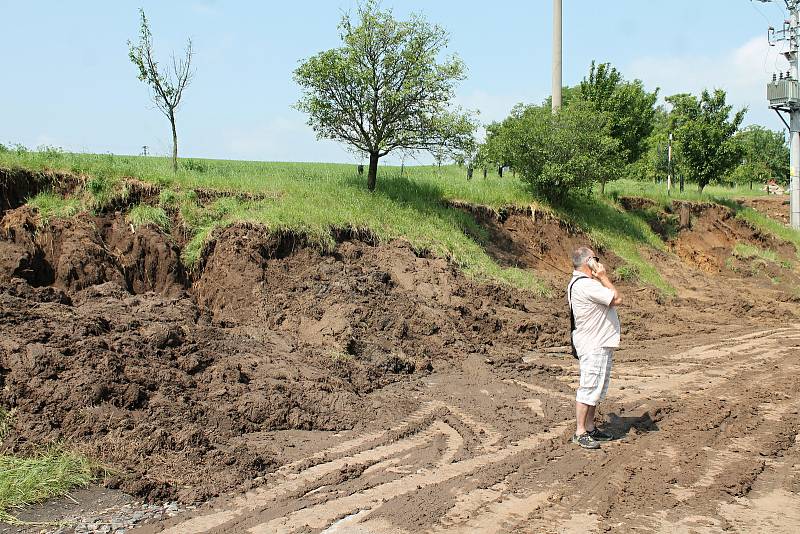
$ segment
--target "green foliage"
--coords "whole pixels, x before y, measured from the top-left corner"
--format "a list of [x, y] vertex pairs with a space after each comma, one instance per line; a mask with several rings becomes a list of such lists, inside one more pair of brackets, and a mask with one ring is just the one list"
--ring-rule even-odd
[[208, 169], [206, 165], [202, 160], [192, 159], [185, 159], [181, 161], [181, 167], [188, 171], [198, 173], [205, 173]]
[[734, 140], [738, 145], [744, 161], [727, 177], [730, 181], [743, 184], [753, 181], [757, 183], [763, 183], [771, 179], [775, 179], [779, 182], [784, 184], [788, 183], [789, 156], [789, 147], [782, 132], [776, 132], [757, 125], [751, 125], [735, 134]]
[[634, 265], [629, 264], [625, 264], [616, 269], [615, 272], [618, 278], [623, 281], [633, 282], [639, 279], [639, 269]]
[[98, 211], [110, 205], [116, 201], [128, 199], [128, 189], [121, 177], [116, 177], [109, 174], [101, 173], [90, 178], [86, 183], [86, 191], [89, 193], [88, 204], [91, 209]]
[[608, 116], [595, 110], [591, 103], [576, 101], [555, 114], [543, 106], [517, 106], [508, 118], [487, 132], [488, 151], [503, 159], [520, 173], [523, 180], [531, 186], [535, 193], [552, 202], [561, 202], [571, 193], [588, 193], [594, 183], [616, 178], [622, 165], [619, 141], [611, 137]]
[[176, 191], [172, 189], [168, 188], [163, 188], [159, 194], [159, 206], [166, 210], [174, 210], [178, 208], [181, 199], [180, 194]]
[[80, 200], [76, 199], [65, 198], [60, 195], [50, 192], [42, 192], [27, 201], [28, 205], [37, 210], [40, 218], [41, 224], [46, 225], [52, 218], [64, 218], [71, 217], [81, 211], [82, 207]]
[[716, 90], [712, 93], [703, 90], [700, 100], [689, 94], [679, 94], [666, 98], [673, 106], [669, 116], [670, 126], [675, 135], [675, 149], [678, 163], [688, 179], [698, 184], [700, 191], [713, 181], [719, 180], [735, 168], [742, 160], [742, 148], [734, 137], [743, 120], [746, 108], [731, 115], [733, 108], [726, 103], [726, 93], [722, 90]]
[[452, 154], [469, 151], [474, 141], [475, 124], [471, 116], [451, 106], [456, 81], [464, 79], [465, 66], [458, 57], [452, 56], [439, 63], [439, 57], [448, 44], [448, 35], [441, 27], [429, 24], [421, 15], [412, 15], [408, 21], [396, 21], [391, 11], [380, 11], [378, 1], [369, 0], [358, 8], [356, 18], [345, 14], [339, 25], [342, 46], [322, 52], [304, 61], [295, 71], [295, 79], [304, 92], [295, 107], [308, 114], [308, 123], [320, 138], [332, 139], [346, 144], [356, 151], [371, 155], [367, 186], [373, 191], [378, 159], [396, 150], [415, 151], [444, 151]]
[[0, 521], [15, 524], [21, 523], [10, 512], [15, 509], [50, 498], [64, 495], [73, 488], [87, 486], [93, 479], [94, 467], [88, 459], [56, 447], [47, 450], [34, 457], [24, 458], [7, 455], [0, 455]]
[[171, 221], [163, 208], [151, 206], [144, 204], [140, 204], [133, 207], [126, 216], [126, 220], [136, 229], [146, 224], [153, 224], [165, 232], [169, 232]]
[[655, 105], [658, 95], [658, 90], [651, 93], [644, 90], [642, 80], [625, 81], [619, 71], [608, 63], [596, 65], [593, 60], [589, 74], [579, 85], [579, 98], [594, 104], [595, 109], [608, 115], [610, 135], [620, 142], [622, 152], [626, 163], [631, 164], [639, 160], [648, 149], [647, 140], [653, 130], [656, 111]]

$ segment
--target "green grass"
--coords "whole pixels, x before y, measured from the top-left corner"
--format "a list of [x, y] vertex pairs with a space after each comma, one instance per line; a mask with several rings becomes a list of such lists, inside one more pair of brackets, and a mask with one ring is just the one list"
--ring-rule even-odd
[[[124, 178], [133, 177], [162, 187], [158, 205], [165, 213], [177, 213], [188, 243], [183, 253], [188, 266], [197, 265], [204, 246], [215, 228], [239, 221], [263, 224], [273, 231], [299, 231], [323, 249], [332, 247], [331, 227], [344, 227], [370, 231], [382, 241], [405, 237], [416, 249], [450, 259], [477, 279], [495, 280], [542, 293], [545, 287], [528, 271], [500, 267], [486, 252], [487, 233], [471, 215], [446, 205], [447, 201], [457, 200], [498, 209], [509, 206], [526, 207], [538, 203], [522, 181], [510, 175], [500, 178], [493, 170], [485, 180], [479, 168], [472, 180], [466, 180], [466, 169], [454, 166], [379, 167], [377, 190], [371, 194], [365, 189], [366, 177], [357, 175], [356, 164], [294, 163], [182, 159], [178, 173], [172, 173], [169, 158], [65, 153], [54, 150], [38, 152], [0, 152], [0, 166], [40, 171], [51, 169], [63, 170], [88, 177], [89, 207], [93, 209], [126, 197]], [[761, 192], [710, 186], [700, 195], [694, 186], [668, 197], [662, 187], [651, 183], [622, 180], [607, 184], [607, 197], [596, 196], [556, 209], [558, 214], [585, 229], [594, 241], [620, 256], [627, 264], [625, 276], [635, 276], [667, 293], [675, 292], [641, 253], [644, 246], [663, 250], [664, 244], [642, 217], [622, 211], [614, 200], [623, 195], [648, 197], [668, 206], [672, 199], [709, 200]], [[224, 197], [209, 206], [201, 206], [192, 192], [196, 189], [260, 195], [264, 198], [250, 201]], [[161, 211], [156, 218], [163, 221]]]
[[[38, 171], [63, 170], [88, 177], [87, 186], [92, 210], [125, 197], [124, 177], [134, 177], [163, 187], [159, 205], [166, 210], [178, 210], [189, 242], [184, 252], [184, 258], [191, 268], [199, 258], [204, 245], [214, 228], [238, 221], [265, 224], [271, 231], [293, 231], [303, 233], [324, 248], [332, 246], [331, 227], [369, 230], [382, 241], [405, 237], [418, 251], [428, 251], [451, 260], [477, 279], [494, 280], [542, 293], [545, 287], [530, 272], [498, 266], [485, 251], [483, 243], [488, 237], [472, 216], [445, 205], [446, 200], [457, 200], [499, 208], [512, 205], [523, 207], [531, 204], [532, 198], [520, 181], [510, 176], [501, 179], [493, 171], [486, 180], [479, 170], [471, 181], [466, 180], [466, 169], [453, 166], [379, 167], [377, 192], [371, 194], [366, 189], [366, 176], [358, 176], [355, 164], [287, 163], [183, 159], [179, 171], [173, 175], [167, 158], [63, 153], [56, 151], [18, 153], [12, 151], [0, 153], [0, 166]], [[221, 199], [208, 209], [202, 207], [186, 192], [193, 189], [210, 189], [233, 193], [262, 194], [266, 199], [253, 201]]]
[[642, 254], [643, 249], [648, 246], [658, 250], [664, 250], [665, 244], [659, 236], [655, 234], [645, 220], [633, 213], [626, 212], [611, 199], [593, 196], [582, 199], [573, 199], [556, 210], [560, 216], [575, 223], [586, 231], [595, 243], [612, 252], [624, 260], [626, 264], [621, 276], [635, 276], [640, 280], [657, 288], [667, 295], [675, 295], [675, 289], [665, 281], [656, 268]]
[[674, 200], [703, 201], [712, 202], [719, 198], [730, 198], [760, 196], [766, 196], [765, 192], [757, 188], [750, 190], [747, 186], [731, 187], [720, 185], [708, 185], [701, 194], [695, 184], [686, 184], [682, 194], [676, 187], [667, 195], [666, 185], [627, 179], [621, 179], [606, 184], [606, 195], [612, 198], [626, 196], [649, 198], [664, 205]]
[[167, 232], [169, 231], [171, 222], [169, 217], [163, 208], [159, 207], [151, 206], [144, 204], [140, 204], [133, 207], [128, 213], [126, 219], [135, 229], [146, 224], [152, 224]]
[[39, 215], [42, 224], [46, 225], [50, 219], [58, 217], [69, 217], [73, 216], [82, 210], [82, 202], [78, 199], [64, 198], [60, 195], [50, 192], [42, 192], [27, 201], [28, 205], [36, 209]]
[[744, 243], [737, 243], [734, 247], [732, 253], [734, 256], [742, 260], [753, 260], [758, 259], [780, 265], [782, 268], [789, 269], [793, 268], [791, 262], [780, 258], [776, 252], [772, 250], [765, 249]]
[[0, 521], [13, 524], [21, 523], [18, 519], [12, 515], [12, 511], [26, 505], [67, 494], [72, 488], [87, 486], [93, 479], [94, 466], [84, 457], [56, 447], [47, 450], [34, 457], [24, 458], [8, 455], [0, 455]]

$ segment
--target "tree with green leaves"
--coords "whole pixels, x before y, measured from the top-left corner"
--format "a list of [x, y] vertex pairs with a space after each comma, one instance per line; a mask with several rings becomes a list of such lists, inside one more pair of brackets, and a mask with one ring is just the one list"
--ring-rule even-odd
[[153, 37], [144, 10], [140, 8], [140, 36], [137, 45], [128, 40], [129, 52], [129, 58], [139, 71], [139, 79], [144, 82], [150, 87], [155, 105], [169, 120], [171, 128], [173, 141], [172, 152], [172, 162], [173, 172], [177, 172], [177, 162], [178, 144], [176, 124], [176, 111], [181, 102], [184, 90], [189, 84], [194, 74], [191, 67], [193, 56], [192, 40], [188, 40], [183, 56], [177, 58], [173, 55], [171, 59], [171, 65], [165, 69], [160, 68], [153, 51]]
[[506, 163], [515, 168], [536, 193], [555, 203], [562, 202], [569, 194], [584, 194], [590, 191], [594, 183], [617, 178], [623, 165], [619, 141], [612, 136], [610, 130], [611, 125], [607, 114], [598, 112], [590, 102], [574, 101], [554, 115], [547, 106], [517, 106], [500, 127], [488, 132], [486, 144], [490, 146], [496, 142], [496, 135], [503, 136]]
[[612, 137], [620, 141], [626, 165], [637, 161], [644, 155], [648, 148], [647, 140], [653, 130], [656, 113], [656, 105], [659, 89], [652, 92], [645, 91], [642, 80], [626, 81], [618, 70], [608, 63], [596, 64], [593, 60], [589, 74], [579, 85], [579, 98], [592, 103], [599, 112], [607, 113]]
[[368, 190], [375, 190], [378, 163], [379, 159], [395, 150], [418, 151], [459, 151], [474, 141], [475, 122], [472, 116], [451, 105], [456, 82], [465, 79], [465, 66], [458, 57], [439, 58], [449, 39], [447, 34], [441, 27], [429, 24], [421, 15], [414, 15], [407, 21], [396, 20], [391, 11], [381, 11], [376, 0], [369, 0], [357, 9], [356, 17], [345, 15], [339, 25], [342, 46], [322, 52], [304, 61], [295, 71], [295, 79], [304, 92], [296, 107], [308, 115], [308, 124], [315, 130], [317, 137], [331, 139], [345, 143], [355, 150], [369, 155]]
[[742, 147], [734, 138], [744, 118], [746, 108], [733, 112], [733, 106], [726, 104], [726, 92], [718, 89], [711, 92], [704, 90], [699, 99], [691, 94], [679, 94], [666, 98], [673, 107], [669, 114], [670, 129], [674, 134], [674, 149], [681, 162], [681, 169], [689, 180], [697, 183], [701, 192], [710, 183], [723, 177], [733, 170], [742, 161]]
[[783, 133], [770, 130], [757, 125], [750, 125], [737, 133], [734, 139], [739, 144], [743, 159], [741, 164], [732, 172], [729, 178], [738, 183], [745, 183], [752, 182], [754, 178], [762, 180], [775, 179], [781, 183], [788, 183], [789, 155], [789, 148]]

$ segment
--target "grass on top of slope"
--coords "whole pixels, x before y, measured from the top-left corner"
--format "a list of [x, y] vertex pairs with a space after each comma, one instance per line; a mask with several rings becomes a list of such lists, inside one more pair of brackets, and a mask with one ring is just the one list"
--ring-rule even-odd
[[[181, 160], [181, 170], [173, 175], [167, 158], [62, 153], [53, 150], [37, 152], [0, 152], [0, 166], [38, 171], [61, 170], [88, 176], [87, 187], [92, 209], [124, 196], [123, 178], [132, 177], [161, 186], [160, 207], [167, 213], [177, 213], [190, 240], [184, 251], [184, 258], [190, 267], [197, 263], [204, 245], [214, 228], [238, 221], [260, 223], [275, 231], [293, 231], [305, 234], [324, 249], [332, 247], [331, 227], [369, 230], [381, 240], [405, 238], [417, 249], [450, 259], [468, 274], [479, 279], [499, 281], [542, 294], [548, 291], [530, 271], [499, 266], [484, 250], [489, 236], [470, 214], [447, 205], [447, 200], [459, 200], [498, 208], [509, 205], [527, 206], [532, 202], [521, 181], [508, 176], [501, 179], [495, 173], [484, 179], [479, 171], [471, 181], [466, 180], [466, 169], [456, 166], [380, 167], [375, 193], [366, 191], [366, 175], [358, 176], [356, 164], [281, 163], [213, 160]], [[224, 197], [207, 206], [200, 205], [192, 189], [213, 189], [232, 192], [267, 194], [265, 199], [249, 200]], [[135, 207], [137, 219], [163, 223], [162, 213]]]
[[[524, 207], [534, 204], [546, 208], [545, 203], [537, 201], [522, 181], [507, 173], [502, 179], [493, 170], [485, 180], [479, 168], [470, 181], [463, 166], [380, 166], [375, 193], [366, 191], [366, 176], [357, 174], [356, 164], [294, 163], [182, 159], [178, 173], [172, 173], [169, 158], [66, 153], [55, 150], [32, 152], [0, 152], [0, 166], [38, 171], [52, 169], [91, 176], [87, 184], [95, 208], [127, 193], [118, 185], [128, 176], [162, 186], [161, 207], [169, 213], [179, 213], [189, 240], [183, 256], [190, 266], [198, 262], [203, 246], [215, 228], [239, 221], [260, 223], [275, 231], [289, 230], [304, 233], [323, 248], [332, 246], [331, 226], [369, 230], [382, 240], [405, 238], [415, 247], [451, 259], [466, 272], [480, 279], [493, 279], [540, 292], [545, 290], [529, 271], [500, 267], [485, 251], [488, 235], [471, 215], [446, 205], [446, 201], [456, 200], [497, 209], [508, 206]], [[672, 198], [700, 199], [729, 198], [742, 191], [709, 186], [703, 195], [691, 190], [668, 198], [657, 184], [624, 180], [607, 184], [608, 196], [572, 201], [554, 211], [585, 229], [593, 240], [625, 259], [624, 275], [637, 277], [669, 294], [674, 291], [642, 255], [642, 247], [664, 248], [664, 243], [641, 218], [620, 209], [613, 200], [620, 195], [644, 196], [667, 202]], [[190, 193], [195, 188], [266, 195], [264, 199], [251, 201], [224, 198], [204, 207]]]
[[[202, 159], [180, 159], [178, 173], [172, 173], [170, 158], [98, 154], [67, 153], [54, 150], [20, 152], [12, 151], [0, 152], [0, 167], [25, 169], [31, 171], [59, 170], [93, 177], [99, 189], [130, 176], [159, 186], [177, 189], [212, 189], [222, 191], [286, 195], [299, 192], [308, 192], [312, 187], [322, 195], [335, 195], [342, 187], [366, 189], [366, 173], [358, 177], [356, 164], [242, 161]], [[379, 190], [384, 180], [397, 178], [436, 189], [443, 197], [497, 208], [509, 205], [529, 205], [530, 196], [523, 184], [508, 173], [502, 179], [492, 170], [484, 180], [481, 169], [476, 169], [472, 180], [466, 180], [466, 168], [453, 165], [422, 165], [405, 167], [380, 165], [377, 182]]]

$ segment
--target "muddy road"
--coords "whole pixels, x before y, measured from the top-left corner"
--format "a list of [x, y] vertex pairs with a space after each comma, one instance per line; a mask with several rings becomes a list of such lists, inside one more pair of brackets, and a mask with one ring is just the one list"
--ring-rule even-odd
[[407, 390], [417, 406], [404, 417], [386, 422], [381, 431], [322, 435], [310, 451], [268, 476], [262, 487], [248, 493], [214, 501], [198, 513], [136, 531], [177, 534], [215, 532], [281, 533], [306, 532], [349, 533], [462, 532], [797, 532], [800, 526], [800, 403], [796, 384], [800, 369], [800, 325], [742, 333], [735, 328], [704, 336], [705, 342], [690, 334], [618, 351], [610, 397], [602, 407], [602, 417], [618, 439], [595, 451], [584, 451], [570, 444], [576, 370], [567, 354], [529, 354], [522, 364], [497, 368], [476, 357], [466, 359], [460, 369], [444, 374], [433, 374]]

